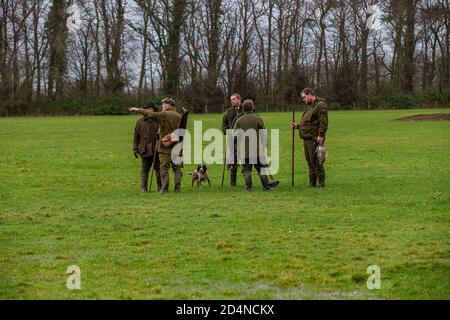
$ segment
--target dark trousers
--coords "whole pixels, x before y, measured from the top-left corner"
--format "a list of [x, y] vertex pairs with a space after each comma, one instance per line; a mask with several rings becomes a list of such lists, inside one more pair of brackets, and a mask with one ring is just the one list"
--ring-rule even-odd
[[236, 141], [234, 141], [234, 152], [233, 157], [234, 161], [233, 164], [227, 164], [227, 169], [230, 170], [230, 181], [229, 185], [232, 187], [236, 186], [237, 180], [237, 171], [239, 167], [239, 165], [237, 162], [237, 148]]
[[319, 184], [321, 185], [325, 183], [325, 172], [324, 165], [318, 161], [316, 150], [317, 145], [315, 141], [310, 139], [303, 140], [304, 150], [306, 160], [308, 164], [310, 186], [317, 186], [317, 180], [319, 180]]
[[141, 169], [141, 189], [147, 189], [148, 181], [148, 176], [153, 163], [153, 158], [155, 158], [154, 168], [156, 172], [155, 171], [157, 182], [158, 190], [159, 190], [161, 186], [160, 169], [159, 158], [157, 153], [155, 157], [152, 155], [142, 158]]

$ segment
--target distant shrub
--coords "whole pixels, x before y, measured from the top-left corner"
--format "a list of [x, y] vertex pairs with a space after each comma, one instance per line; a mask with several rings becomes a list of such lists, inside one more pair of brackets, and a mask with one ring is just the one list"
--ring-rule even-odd
[[445, 89], [440, 91], [438, 88], [428, 88], [418, 93], [418, 96], [421, 102], [426, 104], [427, 103], [436, 103], [445, 104], [445, 103], [449, 104], [450, 102], [450, 89]]
[[123, 115], [127, 114], [127, 110], [124, 107], [116, 105], [102, 105], [104, 106], [100, 106], [95, 109], [95, 115]]
[[64, 97], [66, 98], [60, 98], [53, 101], [49, 101], [50, 105], [50, 110], [52, 110], [52, 113], [63, 114], [73, 115], [77, 114], [81, 114], [85, 112], [86, 110], [85, 104], [83, 102], [80, 98], [68, 97]]
[[111, 96], [106, 98], [102, 100], [104, 101], [100, 101], [98, 106], [95, 109], [94, 114], [97, 115], [124, 115], [128, 113], [127, 109], [127, 105], [124, 100], [123, 97], [119, 96]]
[[395, 92], [392, 96], [388, 97], [387, 96], [385, 100], [388, 104], [392, 104], [395, 106], [412, 106], [418, 103], [420, 101], [412, 94], [400, 92]]
[[341, 104], [337, 102], [331, 102], [326, 105], [328, 105], [328, 109], [331, 110], [343, 110], [343, 108]]
[[399, 89], [395, 87], [391, 81], [381, 81], [376, 91], [371, 94], [370, 102], [371, 106], [375, 107], [388, 108], [397, 108], [406, 107], [408, 108], [417, 105], [421, 100], [415, 95], [411, 93], [406, 93]]

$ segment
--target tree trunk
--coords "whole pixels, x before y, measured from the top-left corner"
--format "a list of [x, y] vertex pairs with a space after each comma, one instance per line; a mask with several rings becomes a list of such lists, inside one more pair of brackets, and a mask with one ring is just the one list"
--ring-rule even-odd
[[177, 94], [180, 75], [180, 35], [181, 31], [184, 21], [184, 12], [186, 5], [186, 0], [174, 0], [172, 12], [172, 16], [173, 18], [169, 26], [168, 37], [168, 43], [166, 53], [166, 59], [167, 63], [166, 67], [167, 73], [167, 77], [166, 81], [163, 86], [163, 91], [169, 95], [176, 96]]
[[139, 80], [138, 91], [138, 99], [142, 100], [144, 96], [143, 92], [143, 88], [146, 70], [147, 47], [147, 43], [148, 39], [147, 35], [148, 31], [148, 20], [149, 20], [147, 12], [144, 12], [143, 18], [144, 26], [144, 30], [142, 54], [141, 60], [141, 64]]
[[64, 79], [66, 68], [65, 56], [66, 44], [66, 38], [67, 28], [66, 24], [67, 20], [66, 8], [67, 4], [65, 0], [54, 0], [50, 10], [48, 22], [48, 36], [50, 47], [48, 78], [48, 93], [51, 98], [61, 97], [63, 95], [64, 85]]
[[402, 87], [405, 92], [413, 92], [413, 83], [415, 71], [414, 63], [415, 41], [415, 36], [414, 34], [415, 26], [416, 0], [404, 0], [406, 9], [406, 27], [404, 43], [404, 56], [403, 85]]

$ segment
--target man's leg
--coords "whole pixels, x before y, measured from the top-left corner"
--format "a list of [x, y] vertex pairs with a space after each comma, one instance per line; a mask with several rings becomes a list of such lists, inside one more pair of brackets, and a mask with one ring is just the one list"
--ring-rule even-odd
[[263, 187], [264, 191], [272, 190], [274, 188], [279, 184], [279, 181], [275, 180], [273, 180], [273, 178], [270, 174], [264, 175], [261, 174], [261, 168], [265, 168], [267, 171], [268, 165], [264, 165], [259, 162], [254, 165], [259, 177]]
[[228, 169], [230, 170], [230, 181], [229, 186], [231, 187], [235, 187], [237, 184], [237, 172], [239, 165], [237, 161], [237, 145], [235, 140], [234, 143], [234, 153], [233, 155], [234, 163], [228, 165]]
[[325, 187], [325, 172], [324, 165], [318, 162], [317, 156], [316, 153], [314, 159], [315, 163], [315, 170], [318, 180], [318, 187], [323, 188]]
[[176, 165], [173, 163], [172, 162], [172, 167], [174, 175], [174, 183], [175, 187], [174, 191], [176, 192], [180, 192], [182, 175], [183, 175], [181, 170], [182, 166], [183, 165]]
[[156, 180], [157, 184], [157, 188], [158, 192], [160, 191], [162, 187], [160, 171], [160, 165], [159, 154], [157, 153], [155, 157], [155, 162], [153, 165], [153, 166], [155, 170]]
[[246, 159], [245, 164], [242, 165], [242, 172], [244, 177], [245, 183], [245, 189], [249, 191], [252, 190], [252, 176], [251, 172], [252, 168], [252, 164], [250, 164], [248, 163], [248, 159]]
[[141, 170], [140, 174], [141, 178], [141, 192], [147, 192], [148, 180], [148, 175], [150, 170], [152, 158], [150, 157], [146, 157], [141, 159]]
[[168, 192], [169, 184], [169, 171], [171, 163], [171, 155], [169, 154], [163, 153], [159, 153], [160, 167], [161, 184], [161, 188], [160, 193], [166, 193]]
[[228, 167], [230, 171], [230, 181], [229, 185], [230, 187], [234, 187], [236, 186], [237, 178], [237, 173], [238, 165], [236, 164], [232, 164], [234, 165], [229, 165]]
[[305, 158], [307, 162], [309, 171], [309, 186], [312, 187], [316, 187], [317, 183], [317, 179], [316, 170], [315, 166], [313, 162], [315, 147], [314, 141], [309, 139], [303, 141]]

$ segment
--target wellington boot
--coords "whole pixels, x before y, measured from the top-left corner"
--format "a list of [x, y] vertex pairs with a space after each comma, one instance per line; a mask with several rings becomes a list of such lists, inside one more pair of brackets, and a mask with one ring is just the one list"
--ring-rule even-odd
[[251, 191], [252, 189], [252, 176], [251, 171], [244, 171], [243, 174], [244, 174], [245, 184], [245, 188], [247, 191]]
[[316, 187], [317, 185], [317, 176], [315, 175], [309, 175], [309, 187], [312, 188]]
[[[147, 192], [148, 180], [148, 172], [145, 172], [143, 169], [141, 172], [141, 192]], [[144, 190], [146, 191], [143, 191]]]
[[318, 176], [318, 187], [321, 188], [325, 188], [325, 175], [322, 175]]
[[161, 169], [161, 188], [159, 192], [162, 194], [162, 193], [166, 193], [168, 192], [169, 184], [169, 177], [167, 169], [163, 169], [162, 171]]
[[271, 176], [265, 175], [260, 175], [260, 180], [264, 191], [269, 191], [276, 187], [279, 183], [279, 181], [270, 179]]
[[234, 187], [236, 186], [237, 176], [236, 172], [234, 172], [232, 171], [230, 175], [230, 180], [229, 187]]
[[181, 184], [182, 173], [181, 170], [175, 170], [174, 172], [174, 176], [175, 192], [180, 192]]

